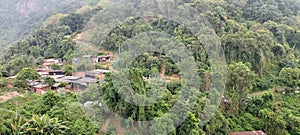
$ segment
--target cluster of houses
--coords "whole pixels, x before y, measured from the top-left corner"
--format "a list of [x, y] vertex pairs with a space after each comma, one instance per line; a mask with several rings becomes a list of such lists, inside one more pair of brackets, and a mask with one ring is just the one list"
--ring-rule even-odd
[[[81, 91], [86, 89], [89, 85], [93, 83], [97, 83], [102, 80], [104, 79], [105, 75], [106, 74], [110, 72], [109, 70], [97, 69], [89, 71], [81, 72], [75, 72], [70, 76], [66, 76], [64, 72], [61, 70], [53, 70], [51, 69], [51, 65], [55, 64], [60, 66], [61, 68], [63, 65], [63, 63], [61, 59], [56, 59], [53, 58], [49, 59], [44, 59], [43, 61], [42, 68], [36, 69], [37, 73], [42, 77], [39, 81], [29, 81], [28, 84], [31, 90], [31, 92], [34, 92], [40, 94], [44, 93], [49, 90], [57, 90], [61, 87], [64, 87], [64, 89], [68, 89], [76, 92], [77, 91]], [[94, 64], [95, 63], [103, 63], [110, 62], [112, 58], [112, 55], [108, 55], [104, 56], [82, 56], [85, 57], [90, 57]], [[54, 79], [56, 83], [55, 84], [51, 86], [44, 83], [44, 81], [46, 77], [50, 77]], [[15, 77], [10, 77], [11, 80]]]
[[[41, 75], [41, 80], [39, 81], [29, 82], [29, 86], [31, 87], [31, 91], [37, 93], [43, 93], [47, 91], [48, 90], [57, 90], [61, 85], [62, 87], [62, 83], [67, 84], [67, 87], [65, 88], [75, 91], [81, 91], [86, 89], [89, 85], [93, 83], [97, 83], [104, 78], [106, 73], [111, 72], [108, 70], [97, 69], [95, 70], [87, 71], [85, 72], [75, 73], [71, 76], [66, 76], [63, 72], [58, 70], [54, 71], [49, 71], [51, 72], [45, 71], [40, 72], [40, 69], [38, 73]], [[43, 83], [45, 81], [43, 81], [46, 77], [50, 77], [54, 79], [56, 83], [54, 85], [50, 86]]]

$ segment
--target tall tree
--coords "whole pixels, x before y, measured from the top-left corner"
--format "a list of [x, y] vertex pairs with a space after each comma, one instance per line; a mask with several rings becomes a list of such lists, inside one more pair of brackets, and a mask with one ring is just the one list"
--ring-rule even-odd
[[252, 86], [252, 82], [255, 75], [256, 74], [252, 72], [249, 67], [241, 62], [237, 62], [239, 63], [233, 63], [228, 66], [227, 76], [226, 89], [226, 95], [230, 98], [231, 106], [232, 104], [231, 110], [229, 110], [227, 111], [234, 112], [238, 112], [244, 109], [244, 105], [243, 104], [247, 97], [248, 93]]

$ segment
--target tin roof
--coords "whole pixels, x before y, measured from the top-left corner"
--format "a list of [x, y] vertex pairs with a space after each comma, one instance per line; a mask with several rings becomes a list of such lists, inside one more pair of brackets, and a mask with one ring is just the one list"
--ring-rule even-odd
[[95, 69], [97, 70], [87, 71], [86, 70], [86, 74], [99, 74], [112, 72], [109, 70]]
[[49, 85], [40, 84], [32, 87], [36, 88], [44, 88], [49, 87]]

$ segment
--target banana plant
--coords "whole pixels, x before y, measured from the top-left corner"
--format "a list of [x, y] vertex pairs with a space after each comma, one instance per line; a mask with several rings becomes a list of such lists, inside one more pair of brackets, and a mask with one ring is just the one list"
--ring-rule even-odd
[[23, 125], [22, 126], [23, 132], [21, 133], [26, 134], [30, 134], [34, 135], [39, 134], [49, 135], [66, 134], [66, 132], [70, 129], [64, 124], [66, 123], [61, 121], [57, 118], [50, 118], [48, 114], [45, 114], [41, 116], [37, 115], [33, 115], [31, 119], [27, 120], [27, 122]]

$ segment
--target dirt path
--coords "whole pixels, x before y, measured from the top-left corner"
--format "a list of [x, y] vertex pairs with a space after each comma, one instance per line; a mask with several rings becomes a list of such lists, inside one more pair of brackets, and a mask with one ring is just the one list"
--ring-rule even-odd
[[105, 121], [104, 125], [102, 125], [102, 126], [98, 132], [99, 135], [101, 135], [105, 133], [106, 133], [107, 130], [109, 126], [110, 121], [115, 128], [117, 132], [117, 135], [124, 135], [125, 132], [124, 127], [123, 129], [120, 123], [120, 121], [115, 118], [115, 114], [114, 113], [110, 113], [107, 117]]
[[112, 112], [111, 114], [108, 115], [105, 121], [104, 125], [102, 125], [102, 126], [98, 132], [99, 135], [100, 135], [104, 134], [107, 130], [110, 122], [113, 116]]
[[73, 39], [75, 41], [79, 42], [84, 40], [86, 35], [88, 35], [89, 31], [87, 30], [85, 31], [84, 31], [75, 35]]
[[170, 76], [166, 76], [164, 77], [170, 80], [180, 80], [181, 78], [179, 75], [175, 74], [174, 74]]
[[81, 38], [82, 34], [78, 34], [76, 35], [75, 35], [74, 39], [75, 41], [79, 41]]
[[163, 60], [161, 68], [160, 75], [162, 78], [165, 78], [166, 66], [165, 61]]
[[268, 90], [255, 92], [250, 94], [250, 96], [261, 96], [266, 92], [270, 92], [274, 93], [275, 91], [273, 88], [272, 90]]
[[124, 132], [124, 128], [122, 128], [122, 127], [119, 120], [117, 120], [114, 116], [112, 119], [112, 123], [115, 128], [116, 128], [117, 132], [118, 135], [124, 135], [125, 131]]
[[17, 93], [19, 92], [12, 92], [8, 93], [3, 94], [5, 95], [0, 96], [0, 102], [4, 102], [14, 97], [18, 96], [22, 96], [24, 95]]
[[165, 74], [166, 70], [166, 65], [164, 61], [162, 64], [162, 65], [160, 73], [160, 77], [166, 79], [167, 83], [168, 82], [175, 80], [180, 80], [181, 78], [179, 75], [175, 74], [174, 74], [170, 76], [166, 76]]

